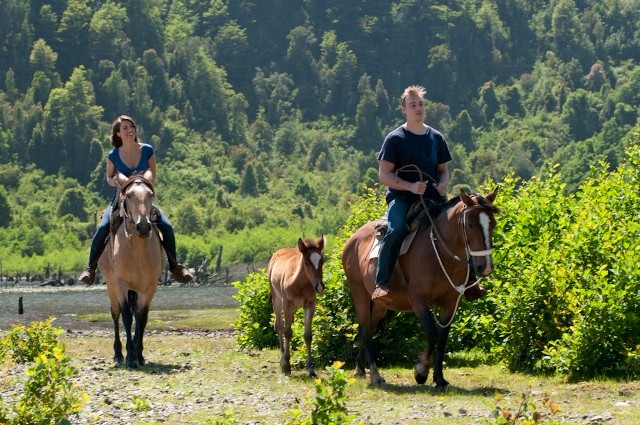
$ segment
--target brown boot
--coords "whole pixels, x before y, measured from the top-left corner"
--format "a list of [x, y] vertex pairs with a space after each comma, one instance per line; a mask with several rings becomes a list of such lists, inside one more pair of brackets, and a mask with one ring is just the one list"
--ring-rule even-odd
[[391, 297], [390, 293], [391, 293], [390, 285], [386, 282], [385, 284], [377, 285], [372, 295], [372, 300], [379, 303], [387, 305], [391, 303]]
[[176, 264], [170, 271], [175, 279], [177, 281], [181, 283], [186, 283], [192, 280], [193, 276], [186, 267], [180, 264]]
[[95, 281], [96, 272], [96, 268], [94, 267], [87, 267], [81, 274], [78, 279], [80, 281], [86, 284], [87, 285], [92, 285]]
[[469, 281], [466, 286], [464, 294], [466, 300], [470, 301], [474, 301], [481, 298], [487, 294], [487, 290], [483, 287], [482, 287], [480, 283], [475, 284], [475, 281]]

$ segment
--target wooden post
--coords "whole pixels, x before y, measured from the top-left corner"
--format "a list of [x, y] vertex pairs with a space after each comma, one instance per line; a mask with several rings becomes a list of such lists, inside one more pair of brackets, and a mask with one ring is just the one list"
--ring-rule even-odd
[[19, 297], [18, 306], [18, 314], [22, 314], [24, 313], [23, 306], [23, 297], [21, 296]]

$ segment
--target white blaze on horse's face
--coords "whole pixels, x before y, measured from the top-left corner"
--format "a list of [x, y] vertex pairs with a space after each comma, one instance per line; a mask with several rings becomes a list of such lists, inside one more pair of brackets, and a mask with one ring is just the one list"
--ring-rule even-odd
[[320, 265], [320, 261], [322, 260], [322, 256], [321, 254], [317, 252], [313, 252], [310, 256], [310, 260], [315, 269], [318, 270]]
[[487, 249], [491, 249], [490, 226], [490, 219], [487, 213], [482, 211], [479, 215], [479, 220], [481, 227], [482, 228], [485, 240], [485, 248]]

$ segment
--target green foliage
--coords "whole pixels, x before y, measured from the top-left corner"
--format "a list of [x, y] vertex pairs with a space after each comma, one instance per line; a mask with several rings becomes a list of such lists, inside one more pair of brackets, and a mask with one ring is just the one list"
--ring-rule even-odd
[[541, 400], [541, 407], [539, 408], [535, 403], [530, 400], [532, 394], [528, 393], [523, 393], [519, 404], [516, 409], [508, 407], [505, 403], [507, 401], [503, 395], [498, 393], [494, 396], [495, 403], [486, 402], [486, 404], [493, 409], [493, 419], [488, 421], [487, 424], [504, 425], [516, 425], [514, 424], [529, 425], [543, 423], [552, 425], [561, 423], [553, 419], [553, 416], [560, 412], [558, 403], [551, 401], [550, 397], [544, 396]]
[[19, 425], [24, 424], [70, 424], [68, 417], [72, 414], [79, 412], [87, 400], [87, 395], [78, 391], [72, 380], [77, 371], [71, 364], [71, 359], [66, 352], [64, 345], [59, 342], [57, 338], [63, 330], [52, 326], [51, 322], [55, 319], [51, 318], [42, 322], [35, 322], [29, 327], [21, 325], [14, 325], [0, 343], [0, 353], [4, 357], [8, 352], [13, 361], [20, 363], [33, 363], [25, 370], [26, 378], [24, 382], [24, 392], [14, 407], [12, 417], [1, 404], [0, 407], [0, 419], [2, 423]]
[[24, 363], [33, 362], [39, 356], [44, 353], [51, 352], [54, 347], [58, 346], [58, 337], [64, 331], [60, 328], [57, 328], [51, 325], [55, 318], [50, 318], [44, 321], [34, 322], [30, 326], [20, 325], [13, 325], [0, 342], [0, 354], [9, 353], [14, 361], [18, 363]]
[[[305, 406], [298, 406], [292, 409], [288, 412], [289, 418], [285, 423], [292, 425], [338, 425], [352, 422], [357, 416], [348, 414], [346, 404], [347, 398], [345, 393], [348, 386], [354, 382], [355, 378], [346, 379], [344, 371], [341, 368], [344, 363], [337, 361], [326, 368], [329, 375], [328, 378], [315, 378], [315, 388], [316, 392], [315, 399], [311, 400], [307, 399]], [[312, 410], [307, 414], [306, 409]]]
[[250, 274], [244, 282], [237, 281], [232, 284], [237, 288], [237, 292], [234, 296], [241, 306], [240, 315], [235, 324], [237, 341], [239, 346], [245, 348], [254, 348], [259, 349], [276, 347], [278, 344], [277, 337], [273, 328], [274, 318], [271, 304], [270, 293], [270, 284], [268, 278], [264, 269], [256, 273]]
[[499, 204], [503, 211], [494, 235], [494, 242], [496, 271], [487, 279], [490, 295], [462, 313], [451, 332], [459, 345], [455, 349], [476, 345], [489, 350], [512, 370], [561, 374], [573, 379], [586, 379], [601, 375], [632, 377], [640, 376], [638, 359], [639, 329], [637, 293], [640, 273], [636, 268], [640, 260], [640, 250], [635, 242], [640, 235], [640, 197], [637, 192], [640, 158], [640, 149], [637, 140], [627, 149], [627, 160], [619, 169], [611, 173], [605, 163], [595, 164], [592, 169], [593, 176], [585, 181], [576, 195], [564, 195], [560, 176], [554, 173], [544, 180], [535, 179], [524, 183], [508, 177], [500, 188]]

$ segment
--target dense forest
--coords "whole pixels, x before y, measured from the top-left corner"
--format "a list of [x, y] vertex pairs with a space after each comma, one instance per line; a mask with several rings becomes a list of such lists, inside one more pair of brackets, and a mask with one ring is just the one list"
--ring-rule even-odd
[[144, 140], [157, 148], [159, 204], [177, 228], [180, 259], [193, 267], [214, 257], [224, 245], [223, 263], [265, 261], [278, 245], [292, 245], [299, 235], [335, 234], [349, 214], [351, 202], [368, 187], [375, 187], [377, 166], [375, 155], [385, 133], [402, 122], [397, 100], [404, 87], [415, 83], [427, 86], [427, 122], [445, 134], [453, 155], [451, 193], [463, 185], [475, 189], [488, 179], [499, 181], [511, 174], [524, 181], [556, 170], [562, 177], [567, 194], [577, 190], [596, 160], [604, 160], [612, 171], [623, 161], [626, 142], [640, 115], [640, 0], [399, 0], [395, 1], [225, 0], [127, 0], [118, 2], [95, 0], [0, 0], [0, 273], [41, 271], [47, 263], [64, 270], [79, 270], [85, 265], [89, 243], [99, 212], [113, 195], [104, 178], [110, 122], [121, 113], [134, 116]]

